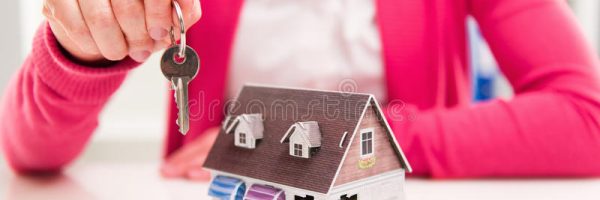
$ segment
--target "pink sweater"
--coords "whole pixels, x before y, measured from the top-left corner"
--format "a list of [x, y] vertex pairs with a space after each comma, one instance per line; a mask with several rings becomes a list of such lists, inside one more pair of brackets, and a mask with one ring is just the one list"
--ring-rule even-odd
[[[382, 39], [388, 99], [396, 105], [389, 105], [388, 116], [394, 132], [417, 174], [438, 177], [532, 176], [600, 176], [600, 86], [597, 68], [599, 63], [590, 47], [586, 43], [565, 2], [556, 0], [424, 0], [420, 1], [377, 0], [377, 17]], [[12, 81], [2, 99], [0, 110], [0, 131], [4, 152], [11, 166], [18, 171], [40, 171], [60, 169], [74, 159], [82, 150], [98, 123], [98, 114], [114, 91], [118, 89], [129, 70], [138, 66], [133, 60], [127, 59], [105, 68], [94, 68], [73, 63], [64, 56], [48, 26], [43, 25], [36, 36], [32, 52]], [[242, 0], [202, 0], [204, 17], [189, 33], [190, 43], [198, 52], [203, 62], [198, 77], [190, 84], [190, 99], [200, 99], [194, 112], [199, 119], [191, 122], [190, 133], [184, 138], [178, 133], [175, 123], [175, 105], [171, 102], [168, 120], [166, 156], [208, 128], [220, 124], [222, 104], [212, 100], [223, 100], [229, 59]], [[475, 105], [471, 105], [465, 33], [465, 17], [470, 14], [476, 18], [498, 61], [501, 69], [515, 89], [516, 95], [512, 100], [496, 100]]]

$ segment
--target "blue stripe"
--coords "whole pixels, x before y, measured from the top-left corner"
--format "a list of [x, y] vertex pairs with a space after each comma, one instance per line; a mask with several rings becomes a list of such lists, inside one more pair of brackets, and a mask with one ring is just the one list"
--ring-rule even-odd
[[[242, 200], [245, 192], [245, 186], [241, 180], [229, 177], [220, 176], [216, 176], [212, 182], [208, 191], [208, 195], [223, 200], [229, 200], [233, 193], [234, 197], [235, 195], [235, 200]], [[232, 191], [240, 184], [241, 184], [237, 191]]]
[[218, 181], [219, 180], [215, 181], [211, 184], [213, 185], [226, 188], [234, 188], [237, 184], [226, 183], [222, 182], [218, 182]]

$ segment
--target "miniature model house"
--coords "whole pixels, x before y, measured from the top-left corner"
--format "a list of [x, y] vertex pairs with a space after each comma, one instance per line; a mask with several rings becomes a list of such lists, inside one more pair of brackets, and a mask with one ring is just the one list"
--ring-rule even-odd
[[372, 95], [364, 94], [250, 86], [245, 86], [239, 94], [236, 108], [229, 111], [220, 133], [208, 156], [204, 166], [213, 176], [208, 194], [215, 199], [226, 200], [312, 200], [316, 199], [329, 200], [393, 200], [404, 199], [404, 181], [405, 173], [411, 170], [377, 102]]

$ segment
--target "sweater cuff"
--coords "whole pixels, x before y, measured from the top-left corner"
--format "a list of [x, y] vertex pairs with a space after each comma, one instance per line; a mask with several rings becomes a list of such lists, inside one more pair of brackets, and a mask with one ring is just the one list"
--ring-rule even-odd
[[102, 67], [96, 67], [81, 65], [71, 60], [64, 54], [55, 36], [50, 28], [49, 24], [46, 21], [38, 30], [33, 42], [32, 60], [34, 65], [35, 74], [47, 85], [60, 95], [71, 101], [89, 104], [96, 104], [106, 101], [119, 87], [123, 81], [128, 71], [140, 65], [140, 64], [128, 57], [121, 61]]

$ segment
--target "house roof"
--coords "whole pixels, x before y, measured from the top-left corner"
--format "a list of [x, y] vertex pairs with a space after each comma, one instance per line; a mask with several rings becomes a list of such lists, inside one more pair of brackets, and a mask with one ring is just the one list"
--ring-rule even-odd
[[[263, 139], [257, 144], [256, 149], [248, 149], [235, 147], [233, 134], [225, 134], [222, 129], [210, 152], [204, 165], [205, 168], [262, 180], [317, 192], [324, 194], [328, 193], [347, 149], [349, 145], [340, 146], [340, 141], [345, 132], [353, 133], [358, 125], [361, 117], [372, 96], [367, 94], [348, 93], [282, 88], [276, 88], [256, 86], [245, 86], [240, 93], [235, 103], [231, 104], [228, 115], [235, 116], [247, 113], [261, 113], [264, 119], [264, 130]], [[292, 124], [304, 121], [317, 121], [321, 132], [321, 147], [317, 153], [313, 155], [309, 159], [290, 156], [288, 144], [281, 144], [280, 140]], [[405, 167], [410, 169], [398, 147], [399, 158]], [[345, 137], [347, 144], [350, 137]]]

